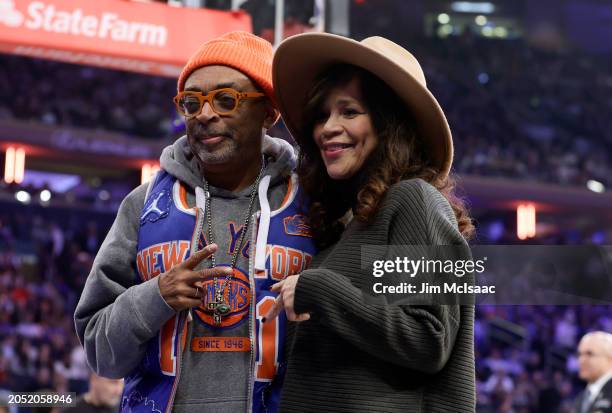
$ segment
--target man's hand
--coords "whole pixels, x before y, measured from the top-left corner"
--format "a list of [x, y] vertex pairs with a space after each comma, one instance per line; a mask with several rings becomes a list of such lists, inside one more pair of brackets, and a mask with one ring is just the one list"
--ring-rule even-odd
[[262, 321], [264, 322], [276, 318], [280, 312], [284, 309], [289, 321], [305, 321], [310, 319], [310, 314], [306, 313], [297, 315], [294, 310], [294, 305], [295, 289], [300, 275], [293, 275], [275, 284], [271, 287], [271, 291], [279, 292], [279, 296], [277, 297], [273, 306], [265, 315]]
[[158, 277], [160, 292], [166, 303], [172, 307], [176, 312], [200, 305], [202, 301], [201, 290], [201, 281], [205, 278], [211, 277], [216, 274], [222, 278], [232, 273], [232, 269], [228, 267], [219, 267], [194, 271], [194, 268], [203, 260], [211, 256], [217, 249], [217, 244], [211, 244], [189, 257], [188, 259], [172, 268]]

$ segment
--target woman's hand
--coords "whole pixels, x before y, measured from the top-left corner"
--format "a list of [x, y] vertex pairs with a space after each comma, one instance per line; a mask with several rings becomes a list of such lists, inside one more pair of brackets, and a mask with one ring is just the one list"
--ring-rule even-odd
[[278, 292], [279, 296], [277, 297], [273, 306], [263, 318], [262, 322], [276, 318], [284, 308], [288, 320], [300, 322], [310, 319], [310, 314], [306, 313], [297, 315], [294, 310], [294, 305], [295, 289], [299, 279], [300, 275], [292, 275], [277, 283], [271, 287], [271, 291]]

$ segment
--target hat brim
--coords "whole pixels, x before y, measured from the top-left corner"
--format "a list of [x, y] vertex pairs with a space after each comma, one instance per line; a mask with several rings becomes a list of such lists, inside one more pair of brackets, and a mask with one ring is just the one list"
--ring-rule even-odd
[[453, 156], [452, 136], [445, 116], [439, 104], [432, 94], [411, 75], [394, 61], [380, 52], [352, 39], [327, 33], [306, 33], [286, 39], [275, 52], [273, 63], [273, 81], [279, 110], [288, 129], [298, 142], [306, 137], [301, 136], [305, 100], [317, 76], [332, 65], [345, 63], [360, 67], [372, 73], [385, 82], [405, 103], [416, 123], [417, 132], [426, 146], [434, 165], [445, 176], [449, 173]]

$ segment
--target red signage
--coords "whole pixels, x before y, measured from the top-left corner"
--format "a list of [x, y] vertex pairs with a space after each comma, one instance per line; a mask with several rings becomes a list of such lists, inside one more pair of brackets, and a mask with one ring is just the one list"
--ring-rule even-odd
[[153, 3], [148, 4], [117, 0], [78, 1], [74, 0], [0, 0], [0, 52], [86, 64], [174, 77], [178, 75], [190, 55], [205, 41], [229, 31], [237, 30], [252, 31], [250, 16], [243, 11], [231, 12], [206, 9], [172, 7], [165, 4]]

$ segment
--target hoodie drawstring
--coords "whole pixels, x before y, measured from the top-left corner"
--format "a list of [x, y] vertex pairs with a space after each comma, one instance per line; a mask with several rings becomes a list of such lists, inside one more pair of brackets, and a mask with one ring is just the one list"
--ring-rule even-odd
[[[204, 214], [205, 212], [206, 201], [206, 197], [210, 195], [203, 190], [203, 188], [199, 186], [195, 188], [196, 206], [200, 211], [199, 212], [200, 214]], [[190, 323], [193, 319], [192, 313], [192, 309], [190, 307], [188, 314], [188, 320]]]
[[203, 188], [198, 186], [195, 189], [196, 200], [196, 204], [197, 208], [201, 210], [201, 214], [205, 212], [206, 199], [206, 196], [208, 196], [203, 189]]
[[269, 229], [271, 214], [270, 206], [267, 195], [268, 190], [271, 179], [271, 175], [266, 175], [261, 181], [259, 185], [258, 192], [261, 214], [258, 229], [256, 244], [255, 262], [254, 267], [256, 271], [265, 271], [266, 249]]

